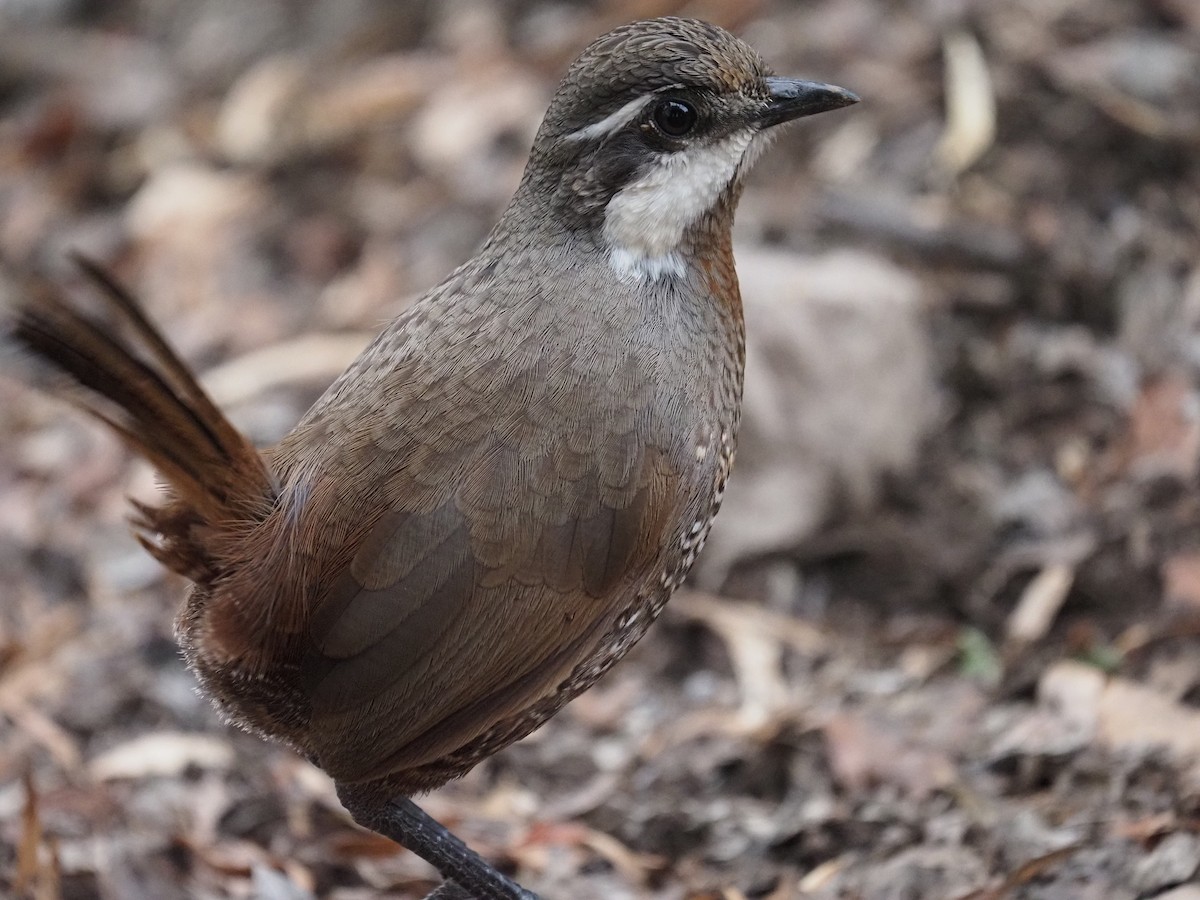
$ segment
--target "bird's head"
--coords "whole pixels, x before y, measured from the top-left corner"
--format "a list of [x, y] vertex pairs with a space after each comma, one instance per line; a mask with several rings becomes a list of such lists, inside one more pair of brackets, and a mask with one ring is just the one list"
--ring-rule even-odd
[[557, 228], [588, 232], [607, 252], [615, 270], [625, 278], [657, 278], [681, 272], [688, 237], [716, 216], [718, 227], [729, 228], [742, 177], [764, 146], [771, 128], [791, 120], [856, 103], [857, 96], [839, 87], [775, 76], [752, 47], [718, 26], [692, 19], [670, 17], [637, 22], [615, 29], [590, 44], [570, 67], [555, 94], [538, 133], [519, 196], [533, 197]]

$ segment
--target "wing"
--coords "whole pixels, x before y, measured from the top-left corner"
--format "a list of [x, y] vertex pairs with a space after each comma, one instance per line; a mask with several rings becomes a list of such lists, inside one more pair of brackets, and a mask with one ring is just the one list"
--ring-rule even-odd
[[[334, 779], [359, 782], [433, 762], [557, 690], [654, 571], [677, 515], [681, 475], [666, 452], [646, 444], [638, 429], [645, 413], [623, 401], [572, 404], [574, 419], [528, 412], [549, 409], [510, 382], [482, 423], [469, 412], [478, 404], [455, 401], [421, 423], [420, 441], [388, 453], [407, 462], [375, 490], [376, 517], [318, 602], [311, 619], [312, 658], [308, 659], [311, 750]], [[316, 504], [312, 516], [337, 518]]]

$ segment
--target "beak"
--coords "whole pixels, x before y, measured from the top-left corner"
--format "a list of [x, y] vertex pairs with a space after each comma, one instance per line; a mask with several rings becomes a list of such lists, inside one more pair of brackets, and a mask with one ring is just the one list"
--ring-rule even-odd
[[833, 85], [782, 77], [767, 77], [765, 82], [769, 92], [769, 102], [758, 118], [759, 128], [767, 128], [799, 118], [848, 106], [859, 102], [860, 98], [852, 92]]

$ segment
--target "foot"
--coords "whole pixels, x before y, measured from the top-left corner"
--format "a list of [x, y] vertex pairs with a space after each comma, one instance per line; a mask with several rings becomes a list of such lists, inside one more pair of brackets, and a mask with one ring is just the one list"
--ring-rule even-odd
[[[423, 900], [478, 900], [473, 895], [454, 882], [446, 881], [438, 888], [426, 896]], [[541, 900], [538, 896], [518, 886], [522, 900]]]
[[534, 895], [501, 873], [471, 850], [457, 837], [406, 797], [391, 799], [361, 787], [338, 785], [338, 797], [357, 823], [395, 841], [430, 863], [448, 882], [428, 896], [425, 900], [540, 900]]

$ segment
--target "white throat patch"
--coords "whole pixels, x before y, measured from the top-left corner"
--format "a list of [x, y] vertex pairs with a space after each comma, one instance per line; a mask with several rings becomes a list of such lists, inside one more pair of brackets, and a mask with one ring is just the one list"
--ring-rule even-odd
[[746, 129], [727, 136], [721, 142], [661, 156], [651, 169], [613, 195], [605, 210], [604, 233], [610, 247], [610, 262], [614, 270], [625, 279], [652, 280], [683, 273], [683, 262], [677, 252], [685, 231], [709, 211], [736, 175], [742, 163], [751, 164], [755, 156], [756, 132]]

